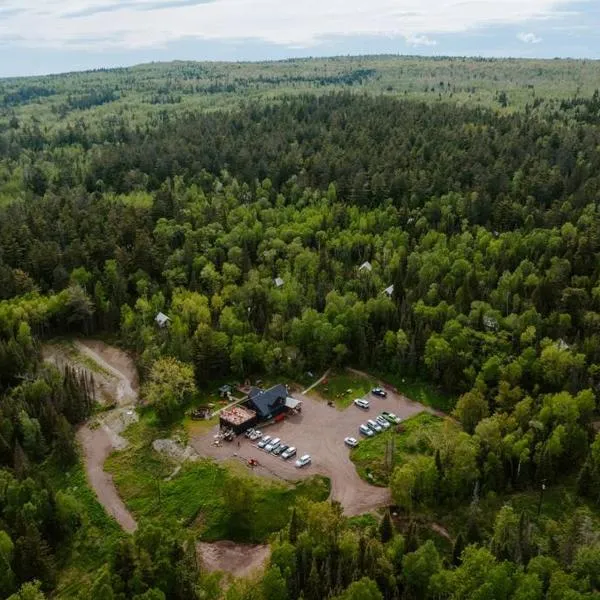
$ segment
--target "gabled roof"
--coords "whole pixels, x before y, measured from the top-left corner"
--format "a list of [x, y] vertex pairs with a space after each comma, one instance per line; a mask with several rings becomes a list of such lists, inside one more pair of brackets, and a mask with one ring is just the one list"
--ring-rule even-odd
[[372, 271], [372, 266], [370, 262], [366, 261], [367, 262], [362, 263], [359, 268], [359, 271], [365, 270]]
[[248, 397], [251, 405], [261, 418], [266, 418], [279, 408], [284, 407], [288, 394], [286, 386], [282, 384], [278, 384], [267, 390], [263, 390], [255, 387], [251, 388]]
[[394, 285], [392, 284], [383, 291], [383, 293], [384, 293], [391, 297], [393, 295], [394, 289]]
[[155, 316], [155, 321], [158, 325], [162, 327], [163, 326], [168, 322], [171, 320], [168, 316], [161, 312], [160, 312]]

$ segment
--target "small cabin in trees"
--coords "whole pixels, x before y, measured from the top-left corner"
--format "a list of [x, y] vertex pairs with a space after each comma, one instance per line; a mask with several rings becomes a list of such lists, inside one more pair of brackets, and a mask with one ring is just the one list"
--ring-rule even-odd
[[392, 297], [394, 290], [394, 285], [392, 284], [383, 291], [383, 293], [387, 295], [388, 297]]
[[156, 324], [161, 328], [163, 328], [167, 326], [170, 321], [170, 319], [168, 316], [161, 312], [160, 312], [156, 315], [155, 320]]

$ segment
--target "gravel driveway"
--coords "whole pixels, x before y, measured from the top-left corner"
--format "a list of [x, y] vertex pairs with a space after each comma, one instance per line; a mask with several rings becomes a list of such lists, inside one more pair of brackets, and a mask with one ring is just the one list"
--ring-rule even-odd
[[255, 443], [242, 436], [230, 443], [225, 442], [219, 447], [213, 445], [214, 437], [219, 427], [212, 428], [208, 433], [195, 437], [190, 443], [200, 454], [222, 460], [229, 459], [235, 455], [242, 459], [256, 458], [260, 465], [253, 470], [258, 474], [294, 481], [316, 474], [323, 474], [331, 479], [331, 498], [340, 502], [348, 516], [361, 514], [389, 503], [390, 494], [388, 489], [372, 486], [361, 479], [349, 457], [349, 450], [342, 441], [347, 435], [360, 439], [358, 426], [366, 420], [374, 417], [386, 409], [404, 419], [428, 409], [419, 403], [413, 402], [401, 395], [388, 391], [388, 398], [380, 398], [371, 394], [367, 396], [371, 405], [370, 410], [363, 410], [353, 405], [340, 411], [310, 394], [306, 395], [296, 392], [293, 396], [303, 401], [302, 413], [291, 417], [283, 422], [261, 428], [264, 434], [279, 437], [286, 443], [295, 446], [298, 450], [297, 456], [308, 453], [312, 458], [312, 464], [302, 469], [295, 468], [294, 460], [284, 461], [279, 457], [268, 454], [256, 447]]

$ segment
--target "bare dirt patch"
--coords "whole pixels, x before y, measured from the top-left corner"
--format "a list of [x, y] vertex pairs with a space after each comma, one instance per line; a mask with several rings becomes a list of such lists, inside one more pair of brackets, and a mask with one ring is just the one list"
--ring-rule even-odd
[[95, 340], [66, 340], [58, 343], [45, 345], [43, 349], [43, 356], [45, 360], [61, 367], [68, 364], [78, 370], [84, 370], [93, 375], [96, 393], [96, 399], [100, 404], [126, 406], [136, 402], [138, 395], [138, 378], [135, 366], [130, 357], [120, 349], [109, 346], [103, 342]]
[[261, 428], [264, 434], [279, 437], [287, 444], [295, 446], [298, 451], [297, 457], [308, 452], [312, 458], [312, 465], [301, 469], [294, 468], [294, 458], [287, 461], [260, 450], [255, 443], [244, 437], [238, 437], [235, 441], [217, 446], [213, 443], [218, 426], [212, 428], [209, 432], [193, 437], [190, 444], [202, 455], [224, 460], [236, 457], [246, 462], [253, 457], [259, 464], [253, 468], [257, 474], [269, 477], [276, 477], [292, 482], [319, 473], [331, 479], [331, 498], [340, 502], [348, 516], [362, 514], [390, 503], [390, 493], [388, 489], [370, 485], [360, 478], [349, 456], [349, 450], [344, 443], [345, 436], [359, 437], [358, 427], [361, 423], [385, 410], [393, 412], [404, 419], [427, 409], [422, 405], [390, 391], [386, 399], [368, 395], [372, 407], [366, 411], [352, 405], [341, 411], [308, 395], [295, 392], [294, 396], [303, 401], [302, 413], [291, 417], [284, 422]]
[[209, 571], [222, 571], [230, 574], [236, 577], [246, 577], [259, 570], [263, 569], [270, 555], [270, 547], [267, 545], [261, 545], [239, 544], [229, 541], [220, 541], [212, 543], [199, 542], [197, 546], [201, 554], [204, 567]]

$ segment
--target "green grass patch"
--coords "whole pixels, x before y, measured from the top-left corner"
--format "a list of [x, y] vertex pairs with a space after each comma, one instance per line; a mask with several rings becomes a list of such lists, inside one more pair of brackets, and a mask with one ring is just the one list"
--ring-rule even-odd
[[[360, 476], [371, 484], [382, 486], [387, 486], [394, 467], [407, 461], [411, 455], [432, 453], [432, 439], [439, 431], [443, 424], [443, 419], [426, 412], [422, 412], [402, 422], [402, 431], [398, 432], [392, 427], [386, 431], [371, 438], [361, 439], [358, 447], [352, 450], [350, 456], [355, 465]], [[391, 461], [385, 457], [391, 452]]]
[[270, 534], [282, 528], [289, 518], [289, 510], [299, 497], [321, 502], [329, 496], [329, 479], [319, 477], [291, 485], [270, 482], [251, 475], [242, 464], [222, 465], [208, 459], [184, 464], [179, 472], [170, 480], [165, 479], [174, 472], [176, 464], [152, 450], [153, 439], [170, 437], [173, 432], [158, 428], [153, 421], [152, 413], [143, 414], [139, 422], [130, 426], [124, 434], [131, 444], [125, 450], [113, 453], [105, 463], [105, 470], [111, 474], [122, 498], [137, 519], [156, 518], [163, 520], [174, 520], [186, 527], [191, 527], [206, 540], [226, 539], [230, 530], [224, 491], [226, 479], [232, 475], [248, 478], [253, 492], [253, 517], [251, 527], [239, 541], [257, 542], [266, 540]]
[[362, 397], [369, 393], [371, 389], [377, 385], [376, 379], [359, 375], [349, 371], [332, 372], [329, 377], [315, 388], [316, 392], [325, 399], [334, 401], [338, 407], [344, 408], [350, 405], [354, 399]]
[[412, 400], [449, 414], [455, 407], [457, 399], [451, 395], [448, 394], [430, 382], [414, 376], [384, 373], [378, 373], [382, 380], [392, 385], [401, 393]]
[[377, 529], [379, 525], [380, 521], [374, 514], [370, 513], [364, 513], [366, 514], [350, 517], [348, 520], [348, 524], [351, 529], [358, 531], [364, 531], [370, 529]]

